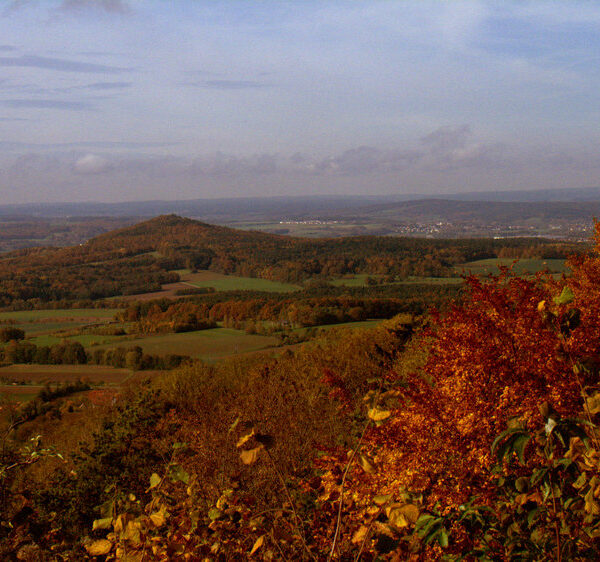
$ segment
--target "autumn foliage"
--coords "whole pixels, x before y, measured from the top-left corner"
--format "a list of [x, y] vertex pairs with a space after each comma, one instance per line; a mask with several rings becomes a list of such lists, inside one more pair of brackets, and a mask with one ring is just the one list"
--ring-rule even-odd
[[[65, 487], [47, 487], [35, 500], [21, 490], [23, 503], [37, 518], [36, 536], [32, 525], [5, 532], [5, 540], [21, 546], [35, 544], [36, 552], [61, 552], [72, 559], [235, 560], [587, 560], [600, 558], [600, 382], [600, 259], [596, 253], [572, 259], [570, 276], [519, 278], [508, 268], [490, 279], [466, 278], [464, 298], [445, 311], [420, 320], [396, 317], [371, 332], [330, 332], [325, 340], [276, 358], [235, 360], [213, 366], [196, 365], [165, 375], [122, 401], [88, 442], [86, 456], [51, 476]], [[131, 319], [142, 323], [149, 317], [167, 321], [166, 307]], [[82, 508], [71, 520], [54, 509], [62, 504]], [[56, 531], [56, 520], [73, 525], [73, 536]], [[198, 315], [197, 306], [181, 306], [181, 313]], [[133, 451], [131, 459], [118, 456], [121, 450]]]

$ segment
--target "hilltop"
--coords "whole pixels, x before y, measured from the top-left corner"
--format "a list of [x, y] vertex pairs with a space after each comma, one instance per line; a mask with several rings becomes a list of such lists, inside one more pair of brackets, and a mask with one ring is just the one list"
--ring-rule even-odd
[[103, 234], [79, 245], [62, 248], [37, 248], [14, 251], [0, 256], [0, 306], [26, 307], [54, 301], [96, 300], [108, 297], [161, 291], [162, 285], [179, 281], [178, 269], [209, 270], [228, 275], [237, 275], [297, 284], [309, 279], [338, 277], [349, 274], [390, 275], [405, 278], [412, 275], [442, 277], [450, 275], [457, 264], [484, 258], [503, 257], [564, 257], [573, 250], [573, 246], [536, 239], [494, 240], [485, 239], [431, 240], [412, 238], [373, 236], [346, 237], [331, 239], [307, 239], [223, 227], [173, 215], [164, 215], [140, 223]]

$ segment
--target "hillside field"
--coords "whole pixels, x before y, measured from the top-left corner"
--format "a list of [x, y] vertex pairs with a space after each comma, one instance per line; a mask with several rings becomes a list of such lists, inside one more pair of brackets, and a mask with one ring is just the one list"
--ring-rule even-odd
[[265, 279], [227, 275], [212, 271], [204, 270], [193, 273], [188, 270], [179, 270], [175, 271], [182, 277], [180, 283], [191, 287], [204, 288], [211, 287], [218, 291], [224, 291], [247, 290], [273, 292], [291, 292], [301, 289], [296, 285], [272, 281]]

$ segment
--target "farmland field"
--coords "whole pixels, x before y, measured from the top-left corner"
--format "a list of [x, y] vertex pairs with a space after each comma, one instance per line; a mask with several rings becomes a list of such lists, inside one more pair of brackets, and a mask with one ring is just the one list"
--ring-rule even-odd
[[[129, 346], [139, 345], [145, 353], [158, 355], [175, 354], [184, 355], [210, 362], [225, 357], [278, 346], [279, 342], [278, 338], [267, 336], [246, 334], [244, 331], [224, 328], [216, 328], [212, 329], [174, 334], [168, 334], [131, 339], [123, 343]], [[106, 349], [115, 346], [109, 345], [100, 345], [99, 349]]]
[[[59, 342], [64, 338], [61, 332], [74, 330], [90, 324], [104, 324], [111, 321], [117, 311], [116, 309], [74, 309], [70, 310], [59, 309], [55, 310], [41, 310], [0, 312], [0, 326], [5, 325], [10, 321], [10, 326], [16, 328], [24, 330], [28, 339], [37, 345], [52, 345]], [[110, 336], [94, 336], [104, 343], [110, 341]], [[92, 345], [85, 341], [85, 335], [74, 339], [83, 338], [82, 345]], [[0, 348], [5, 344], [0, 343]]]
[[551, 273], [561, 273], [569, 271], [563, 259], [527, 259], [515, 260], [511, 258], [492, 258], [465, 263], [456, 267], [457, 272], [471, 273], [478, 275], [498, 274], [500, 270], [498, 266], [512, 267], [513, 271], [519, 275], [536, 273], [547, 269]]
[[133, 374], [129, 369], [118, 369], [106, 366], [86, 365], [35, 365], [16, 364], [0, 368], [0, 380], [38, 385], [42, 385], [48, 382], [70, 382], [80, 380], [86, 380], [92, 383], [121, 384]]
[[379, 280], [383, 276], [379, 275], [359, 274], [355, 275], [351, 275], [345, 276], [341, 278], [334, 279], [330, 281], [331, 285], [338, 286], [358, 287], [362, 287], [367, 285], [367, 279], [371, 278]]
[[272, 281], [264, 279], [226, 275], [206, 270], [193, 273], [184, 273], [181, 277], [181, 283], [187, 286], [201, 288], [212, 287], [219, 291], [247, 290], [277, 292], [291, 292], [300, 289], [300, 287], [290, 284]]
[[93, 309], [54, 309], [38, 310], [16, 311], [0, 312], [0, 322], [12, 319], [22, 322], [34, 322], [52, 319], [56, 321], [65, 322], [76, 321], [89, 322], [112, 319], [117, 311], [116, 309], [111, 309], [101, 308]]
[[[459, 277], [409, 277], [400, 281], [395, 281], [392, 283], [385, 283], [386, 285], [397, 284], [454, 284], [461, 283], [462, 279]], [[375, 279], [378, 283], [382, 281], [383, 276], [379, 275], [357, 274], [335, 279], [329, 282], [335, 286], [360, 287], [367, 286], [367, 280], [369, 277]]]

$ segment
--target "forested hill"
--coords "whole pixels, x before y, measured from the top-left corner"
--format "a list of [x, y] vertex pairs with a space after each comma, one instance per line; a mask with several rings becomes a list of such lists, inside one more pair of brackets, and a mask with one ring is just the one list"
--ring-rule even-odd
[[160, 290], [162, 284], [179, 281], [177, 269], [210, 270], [222, 273], [297, 283], [313, 278], [328, 278], [349, 274], [393, 275], [401, 278], [411, 276], [449, 276], [456, 264], [478, 259], [497, 257], [564, 257], [573, 251], [573, 245], [534, 239], [492, 240], [487, 239], [434, 240], [411, 238], [367, 236], [329, 239], [295, 238], [252, 231], [244, 231], [209, 224], [173, 215], [164, 215], [138, 224], [101, 235], [83, 244], [66, 248], [38, 248], [13, 252], [0, 256], [0, 306], [12, 306], [29, 300], [29, 306], [50, 301], [96, 299], [125, 294], [134, 294]]

